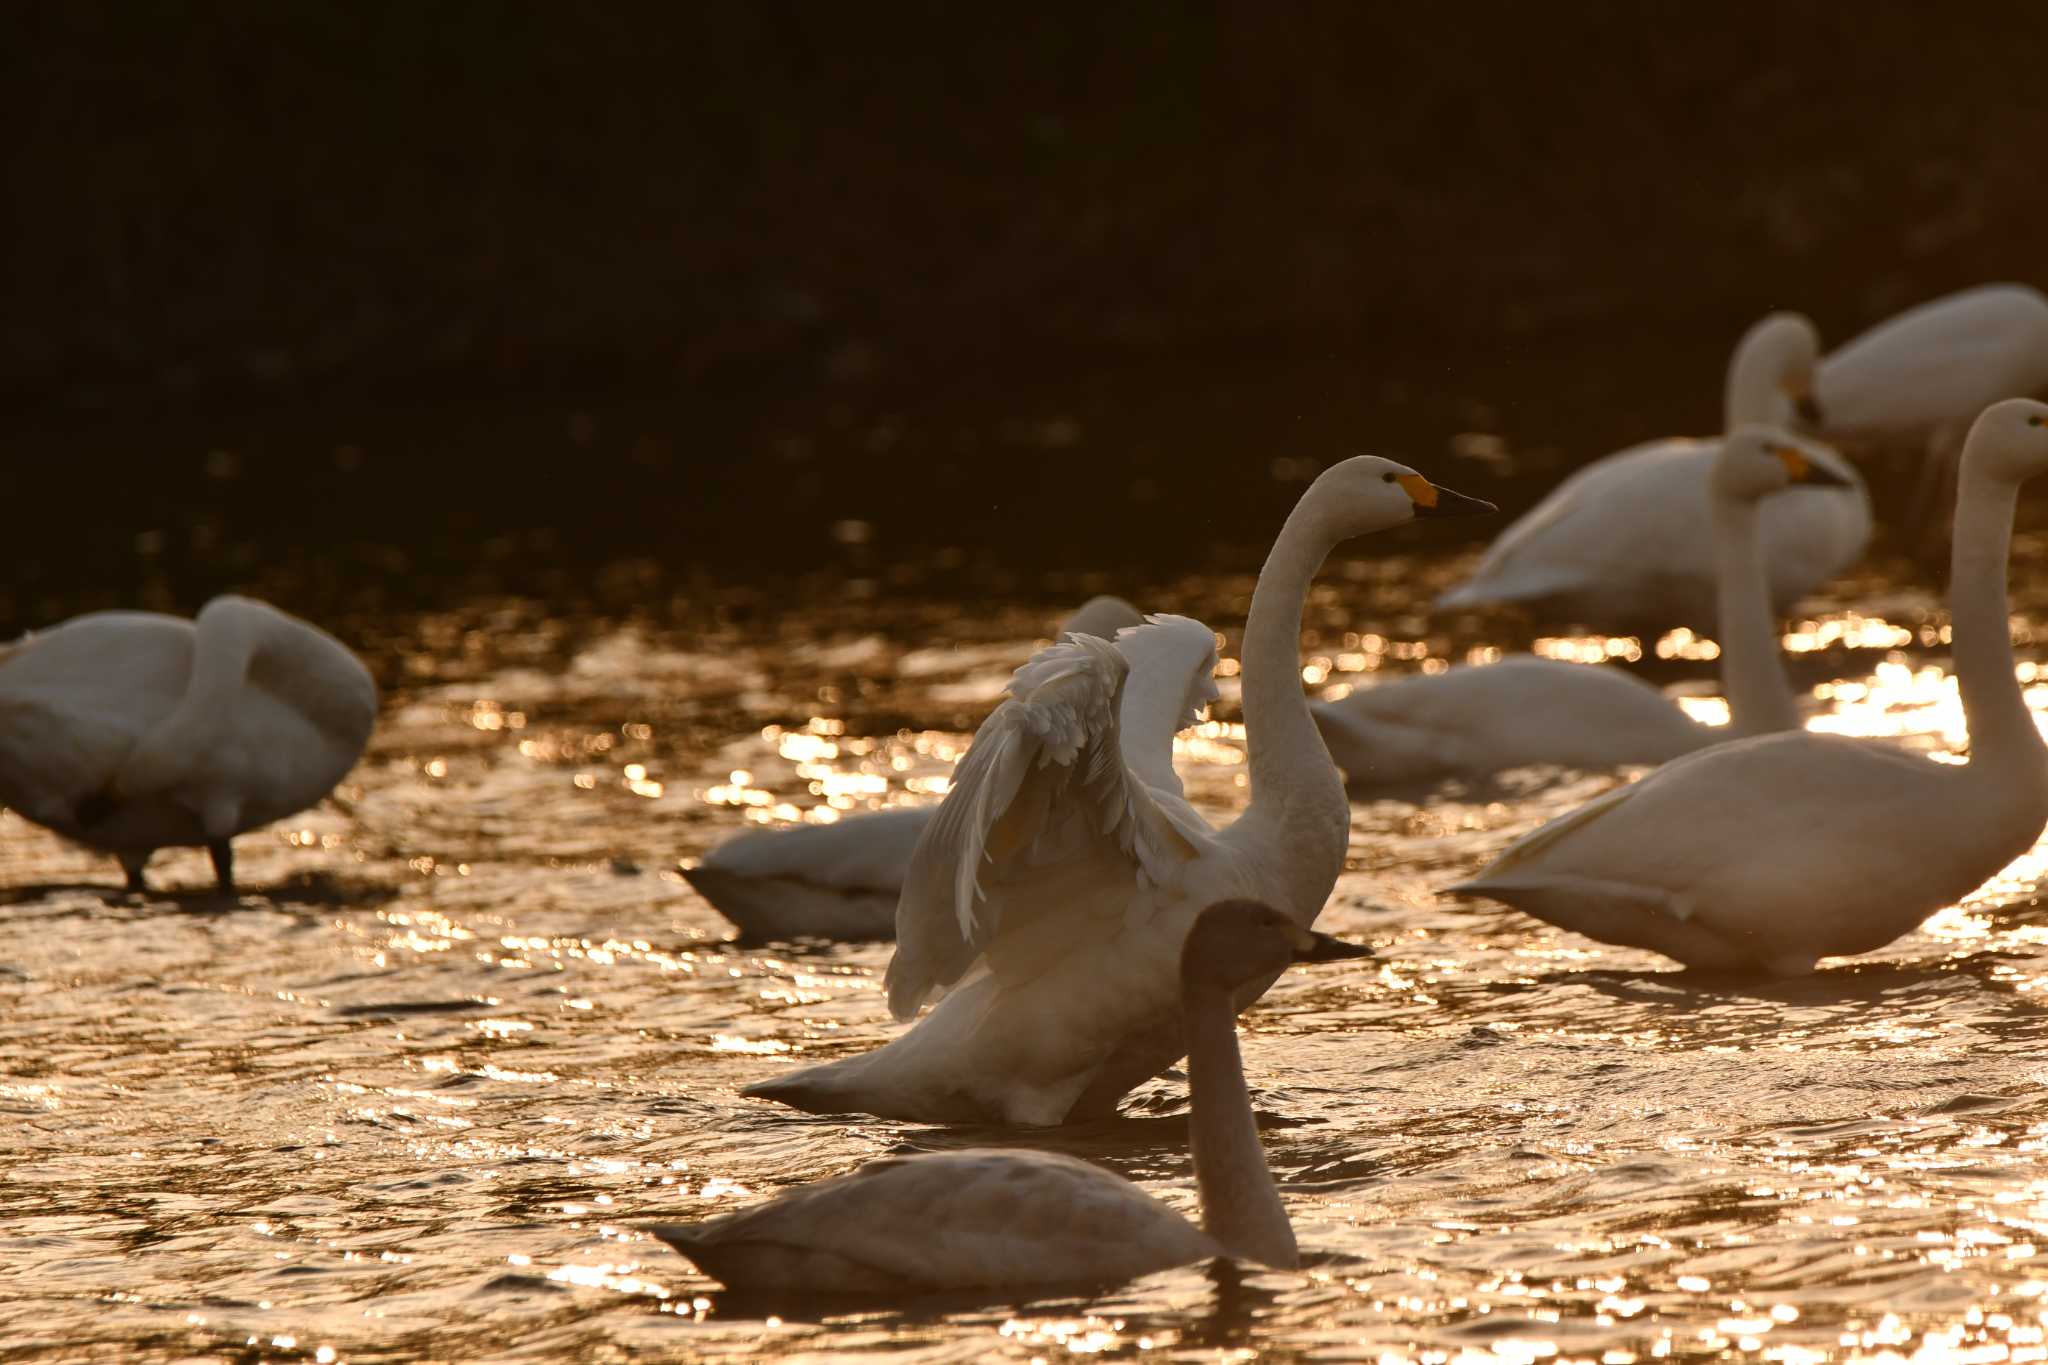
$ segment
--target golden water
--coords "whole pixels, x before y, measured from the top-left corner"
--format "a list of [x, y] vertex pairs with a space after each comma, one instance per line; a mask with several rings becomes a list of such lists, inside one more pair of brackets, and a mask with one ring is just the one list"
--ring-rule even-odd
[[[817, 585], [770, 610], [724, 612], [714, 590], [647, 618], [565, 619], [527, 601], [356, 624], [378, 647], [386, 714], [370, 753], [334, 801], [237, 846], [248, 893], [223, 909], [196, 851], [161, 854], [148, 899], [120, 897], [116, 869], [7, 815], [0, 839], [0, 1358], [578, 1359], [906, 1353], [915, 1360], [1086, 1356], [1631, 1362], [1666, 1357], [2019, 1361], [2048, 1358], [2048, 916], [2035, 899], [2043, 849], [1902, 941], [1795, 983], [1696, 984], [1653, 955], [1603, 947], [1505, 912], [1432, 900], [1513, 837], [1620, 780], [1615, 775], [1518, 773], [1490, 790], [1356, 804], [1351, 861], [1321, 926], [1377, 944], [1378, 960], [1292, 972], [1245, 1021], [1245, 1053], [1271, 1159], [1309, 1259], [1302, 1274], [1187, 1268], [1096, 1295], [840, 1312], [814, 1302], [733, 1302], [640, 1227], [719, 1212], [887, 1153], [990, 1141], [992, 1133], [806, 1116], [736, 1097], [743, 1083], [889, 1034], [878, 988], [888, 945], [739, 948], [677, 868], [741, 827], [939, 798], [952, 759], [1055, 611], [979, 601], [845, 598]], [[1952, 751], [1963, 737], [1933, 597], [1854, 581], [1789, 638], [1820, 727]], [[1324, 695], [1393, 672], [1483, 660], [1511, 641], [1432, 634], [1405, 610], [1439, 566], [1369, 559], [1332, 571], [1311, 607], [1305, 678]], [[1106, 1163], [1181, 1209], [1193, 1209], [1180, 1078], [1145, 1085], [1115, 1123], [1024, 1138]], [[1709, 641], [1537, 641], [1553, 655], [1645, 660], [1705, 719], [1720, 714]], [[1190, 796], [1217, 820], [1242, 801], [1242, 739], [1229, 675], [1216, 718], [1182, 743]], [[1143, 605], [1200, 615], [1236, 642], [1249, 583], [1208, 577], [1163, 588]], [[2026, 677], [2048, 656], [2021, 631]], [[2021, 626], [2048, 615], [2022, 593]]]

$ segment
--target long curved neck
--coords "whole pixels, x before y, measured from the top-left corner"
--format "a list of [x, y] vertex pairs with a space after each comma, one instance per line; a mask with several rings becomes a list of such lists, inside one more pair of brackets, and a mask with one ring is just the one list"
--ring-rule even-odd
[[1729, 702], [1731, 732], [1746, 736], [1799, 728], [1800, 720], [1773, 619], [1758, 528], [1760, 505], [1716, 492], [1711, 497], [1717, 565], [1717, 603], [1722, 684]]
[[1782, 360], [1747, 337], [1733, 357], [1725, 380], [1723, 414], [1725, 432], [1750, 424], [1782, 425], [1789, 414], [1790, 405], [1780, 389]]
[[1285, 807], [1309, 783], [1317, 794], [1344, 804], [1342, 780], [1323, 743], [1301, 685], [1300, 634], [1305, 602], [1314, 576], [1335, 540], [1317, 524], [1313, 492], [1298, 504], [1283, 527], [1260, 572], [1251, 603], [1243, 642], [1242, 699], [1249, 755], [1250, 811], [1272, 812]]
[[1229, 1254], [1279, 1268], [1294, 1268], [1300, 1260], [1293, 1230], [1265, 1160], [1244, 1075], [1236, 1030], [1235, 1005], [1229, 992], [1193, 986], [1184, 995], [1184, 1024], [1189, 1051], [1189, 1086], [1191, 1098], [1191, 1143], [1205, 1231]]
[[1972, 476], [1966, 463], [1956, 513], [1952, 554], [1950, 601], [1954, 662], [1969, 731], [1970, 767], [2041, 765], [2043, 745], [2016, 678], [2007, 614], [2006, 575], [2017, 488], [2012, 483]]

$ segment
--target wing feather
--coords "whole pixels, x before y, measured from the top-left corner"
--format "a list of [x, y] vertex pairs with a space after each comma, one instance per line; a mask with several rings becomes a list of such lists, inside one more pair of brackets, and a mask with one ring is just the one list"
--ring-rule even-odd
[[1130, 664], [1114, 645], [1091, 637], [1071, 636], [1037, 654], [1013, 675], [1007, 700], [985, 721], [955, 771], [953, 785], [912, 856], [897, 914], [898, 948], [886, 975], [891, 1011], [903, 1019], [959, 980], [1005, 933], [1071, 928], [1075, 941], [1121, 928], [1138, 888], [1170, 879], [1177, 865], [1197, 855], [1195, 841], [1207, 832], [1191, 809], [1146, 785], [1124, 758], [1118, 712]]

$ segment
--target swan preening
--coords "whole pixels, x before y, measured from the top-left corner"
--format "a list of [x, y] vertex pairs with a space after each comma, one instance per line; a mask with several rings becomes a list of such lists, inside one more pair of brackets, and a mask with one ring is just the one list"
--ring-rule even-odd
[[[846, 940], [893, 938], [897, 903], [909, 858], [937, 806], [917, 806], [850, 815], [828, 824], [753, 831], [728, 839], [682, 876], [750, 941], [809, 937]], [[1056, 632], [1108, 638], [1144, 619], [1137, 609], [1121, 598], [1105, 595], [1090, 599]]]
[[1724, 728], [1696, 723], [1657, 689], [1611, 666], [1575, 664], [1526, 655], [1362, 688], [1341, 699], [1315, 705], [1316, 719], [1332, 756], [1354, 786], [1402, 785], [1453, 777], [1474, 778], [1532, 764], [1586, 767], [1656, 764], [1726, 739], [1797, 727], [1799, 714], [1784, 670], [1766, 587], [1759, 531], [1760, 510], [1788, 488], [1840, 480], [1825, 451], [1770, 428], [1745, 425], [1716, 444], [1707, 480], [1717, 564], [1718, 615], [1722, 629], [1721, 673], [1732, 716]]
[[[1511, 603], [1539, 616], [1617, 633], [1655, 632], [1684, 623], [1717, 634], [1717, 577], [1708, 488], [1719, 441], [1675, 438], [1647, 443], [1595, 461], [1576, 471], [1496, 539], [1467, 581], [1438, 599], [1440, 609]], [[1870, 535], [1871, 519], [1867, 494], [1854, 468], [1831, 450], [1813, 456], [1831, 476], [1827, 485], [1798, 489], [1770, 501], [1758, 521], [1771, 607], [1777, 614], [1857, 559]], [[1818, 339], [1811, 322], [1796, 314], [1778, 312], [1750, 327], [1734, 350], [1725, 387], [1724, 431], [1755, 424], [1782, 425], [1802, 411], [1810, 418]]]
[[1366, 956], [1370, 950], [1306, 930], [1287, 913], [1239, 899], [1210, 906], [1195, 919], [1179, 955], [1180, 1016], [1189, 1059], [1190, 1135], [1202, 1213], [1199, 1228], [1119, 1175], [1064, 1155], [1030, 1150], [967, 1150], [887, 1159], [741, 1211], [696, 1223], [655, 1226], [651, 1231], [720, 1282], [735, 1289], [880, 1294], [1021, 1286], [1106, 1284], [1201, 1260], [1225, 1256], [1288, 1269], [1299, 1265], [1295, 1235], [1261, 1148], [1236, 1036], [1235, 1015], [1241, 989], [1273, 979], [1291, 963]]
[[2016, 679], [2006, 608], [2007, 560], [2019, 484], [2048, 470], [2048, 405], [2016, 398], [1989, 407], [1971, 428], [1962, 457], [1953, 541], [1950, 601], [1956, 674], [1970, 734], [1967, 764], [1938, 763], [1889, 745], [1801, 731], [1736, 742], [1682, 758], [1524, 836], [1475, 877], [1448, 894], [1490, 898], [1601, 941], [1656, 951], [1694, 967], [1763, 969], [1782, 976], [1809, 972], [1822, 957], [1865, 952], [1889, 942], [1976, 888], [2034, 843], [2048, 819], [2048, 754]]
[[[1216, 831], [1183, 798], [1171, 772], [1171, 738], [1188, 706], [1149, 708], [1150, 735], [1124, 742], [1118, 701], [1133, 669], [1120, 648], [1151, 630], [1162, 652], [1205, 650], [1206, 628], [1172, 617], [1106, 642], [1075, 636], [1040, 653], [1012, 681], [1010, 698], [981, 726], [936, 817], [920, 839], [897, 911], [898, 948], [886, 974], [891, 1011], [906, 1019], [935, 999], [938, 1006], [901, 1036], [875, 1050], [755, 1084], [744, 1092], [820, 1112], [866, 1112], [896, 1118], [1048, 1125], [1110, 1113], [1122, 1095], [1184, 1055], [1175, 977], [1182, 942], [1201, 907], [1249, 895], [1274, 905], [1303, 927], [1314, 921], [1341, 870], [1349, 834], [1349, 802], [1309, 711], [1299, 677], [1301, 616], [1313, 577], [1341, 540], [1426, 517], [1492, 510], [1385, 459], [1358, 456], [1327, 469], [1304, 494], [1280, 531], [1253, 593], [1243, 644], [1241, 673], [1251, 800], [1235, 823]], [[1264, 992], [1269, 976], [1240, 992], [1240, 1007]]]
[[131, 890], [142, 890], [144, 865], [160, 846], [202, 846], [208, 849], [221, 888], [233, 887], [231, 838], [317, 803], [346, 775], [362, 751], [375, 720], [378, 693], [368, 671], [346, 647], [322, 630], [260, 602], [235, 595], [212, 599], [194, 620], [143, 612], [100, 612], [81, 616], [0, 649], [0, 802], [64, 837], [118, 858]]

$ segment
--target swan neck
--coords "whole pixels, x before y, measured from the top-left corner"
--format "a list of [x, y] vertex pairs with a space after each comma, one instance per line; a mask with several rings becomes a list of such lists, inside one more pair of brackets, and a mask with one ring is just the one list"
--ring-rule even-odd
[[1717, 564], [1717, 606], [1722, 682], [1730, 708], [1730, 731], [1737, 737], [1800, 728], [1796, 700], [1785, 667], [1770, 600], [1759, 531], [1760, 505], [1717, 492], [1711, 499]]
[[1204, 1228], [1227, 1254], [1280, 1268], [1298, 1265], [1298, 1250], [1291, 1224], [1266, 1162], [1242, 1066], [1233, 999], [1227, 991], [1190, 986], [1184, 1000], [1184, 1023], [1189, 1049], [1190, 1133]]
[[1291, 790], [1312, 776], [1325, 777], [1338, 802], [1343, 802], [1341, 781], [1318, 732], [1300, 678], [1300, 638], [1303, 613], [1313, 577], [1337, 539], [1319, 526], [1313, 489], [1295, 508], [1278, 536], [1259, 575], [1246, 624], [1242, 662], [1242, 700], [1249, 756], [1251, 808], [1256, 809], [1286, 800]]
[[1982, 476], [1972, 478], [1966, 465], [1956, 511], [1951, 564], [1950, 606], [1954, 664], [1969, 731], [1971, 768], [1982, 763], [2040, 765], [2043, 746], [2016, 677], [2009, 629], [2006, 576], [2017, 488], [2013, 483]]

